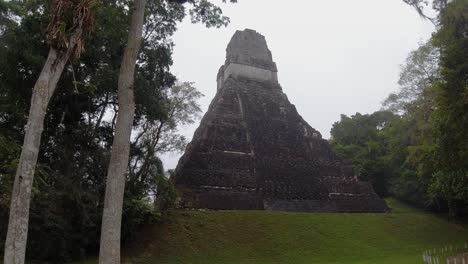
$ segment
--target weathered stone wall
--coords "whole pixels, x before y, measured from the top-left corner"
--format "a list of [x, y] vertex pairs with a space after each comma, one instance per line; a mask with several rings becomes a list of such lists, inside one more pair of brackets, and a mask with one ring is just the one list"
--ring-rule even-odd
[[278, 83], [277, 69], [275, 61], [273, 63], [271, 51], [268, 48], [266, 42], [265, 37], [250, 29], [247, 29], [243, 31], [237, 31], [233, 36], [226, 50], [227, 54], [225, 64], [219, 69], [217, 77], [217, 90], [222, 89], [224, 81], [231, 77], [240, 77], [257, 80]]
[[225, 67], [230, 63], [234, 63], [246, 65], [250, 65], [255, 67], [265, 69], [276, 72], [277, 70], [276, 65], [273, 61], [271, 51], [268, 49], [265, 37], [253, 30], [249, 29], [245, 29], [244, 31], [237, 31], [233, 36], [226, 50], [226, 58]]
[[[320, 133], [308, 125], [289, 101], [276, 80], [265, 79], [261, 75], [231, 74], [225, 77], [227, 67], [233, 64], [225, 64], [218, 74], [218, 80], [223, 81], [219, 89], [185, 153], [179, 162], [175, 174], [175, 182], [181, 196], [180, 206], [188, 208], [233, 209], [257, 209], [314, 212], [384, 212], [387, 208], [384, 201], [375, 194], [370, 184], [358, 181], [352, 174], [350, 167], [334, 153], [327, 141], [322, 139]], [[235, 34], [228, 48], [227, 61], [235, 59], [251, 63], [249, 67], [256, 67], [261, 60], [263, 65], [274, 65], [263, 36], [248, 30], [244, 39], [242, 31]], [[245, 52], [240, 48], [243, 40], [247, 42], [245, 46], [257, 52]], [[249, 59], [251, 55], [259, 58]], [[229, 52], [237, 52], [239, 56]], [[254, 46], [250, 41], [256, 41]]]
[[223, 82], [228, 78], [232, 76], [233, 77], [241, 77], [250, 79], [254, 79], [263, 81], [278, 82], [277, 73], [273, 71], [242, 64], [231, 63], [225, 67], [224, 71]]

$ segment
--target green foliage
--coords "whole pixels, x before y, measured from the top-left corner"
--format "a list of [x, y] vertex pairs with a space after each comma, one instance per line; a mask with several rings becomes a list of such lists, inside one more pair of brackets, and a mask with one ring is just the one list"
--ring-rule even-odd
[[[424, 9], [429, 6], [429, 1], [425, 0], [402, 0], [406, 3], [412, 6], [413, 6], [420, 16], [428, 19], [435, 23], [437, 22], [437, 18], [436, 17], [432, 18], [427, 16]], [[451, 0], [432, 0], [432, 7], [435, 11], [439, 12], [445, 9], [450, 1]]]
[[[468, 109], [468, 62], [467, 58], [468, 50], [467, 28], [468, 24], [468, 0], [456, 0], [449, 3], [445, 1], [435, 1], [438, 16], [434, 20], [438, 26], [437, 31], [429, 42], [413, 53], [409, 58], [408, 67], [414, 69], [424, 69], [424, 71], [409, 71], [409, 83], [416, 82], [419, 92], [405, 102], [401, 99], [397, 99], [404, 107], [403, 115], [407, 122], [415, 124], [414, 129], [410, 130], [412, 139], [408, 147], [409, 152], [408, 161], [412, 164], [415, 175], [424, 181], [428, 202], [433, 203], [442, 202], [447, 205], [451, 216], [462, 213], [468, 204], [468, 198], [466, 194], [468, 178], [468, 144], [467, 135], [468, 123], [467, 119]], [[410, 89], [403, 86], [400, 95]]]
[[126, 227], [122, 231], [122, 237], [124, 237], [124, 243], [132, 243], [138, 235], [143, 225], [149, 223], [154, 223], [159, 221], [161, 217], [160, 211], [155, 211], [151, 199], [147, 198], [141, 199], [124, 199], [122, 225]]
[[216, 27], [218, 28], [222, 26], [227, 26], [230, 22], [228, 17], [222, 15], [222, 9], [214, 5], [207, 0], [200, 0], [198, 1], [193, 1], [193, 9], [190, 10], [191, 20], [192, 23], [198, 23], [200, 22], [204, 24], [208, 27]]
[[[4, 219], [8, 219], [8, 210], [10, 203], [10, 195], [13, 184], [14, 178], [13, 176], [16, 168], [16, 160], [19, 154], [20, 146], [15, 142], [4, 136], [0, 134], [0, 223]], [[6, 234], [7, 229], [7, 225], [0, 224], [0, 235]], [[0, 240], [0, 247], [3, 248], [5, 242], [2, 237]]]
[[[384, 109], [392, 112], [397, 115], [386, 123], [383, 129], [378, 130], [371, 118], [375, 115], [381, 115], [382, 111], [363, 116], [358, 114], [350, 118], [342, 116], [341, 121], [335, 124], [332, 130], [332, 141], [341, 155], [353, 161], [356, 174], [362, 178], [371, 181], [378, 192], [382, 194], [382, 188], [398, 198], [423, 206], [428, 206], [442, 210], [448, 210], [450, 216], [454, 217], [468, 214], [468, 91], [468, 32], [468, 0], [457, 0], [449, 2], [443, 1], [434, 1], [434, 8], [439, 14], [433, 20], [437, 25], [437, 31], [429, 41], [420, 45], [418, 49], [410, 53], [401, 71], [399, 83], [399, 92], [390, 94], [383, 104]], [[425, 1], [404, 1], [411, 4], [422, 14]], [[383, 177], [387, 174], [386, 181], [382, 181]], [[382, 186], [376, 185], [380, 181]]]
[[[175, 203], [177, 196], [176, 190], [174, 185], [172, 181], [168, 178], [162, 175], [158, 178], [157, 192], [155, 204], [155, 207], [160, 211], [165, 211], [173, 207]], [[174, 172], [173, 170], [169, 170], [168, 172], [170, 177], [172, 177]]]
[[431, 195], [448, 201], [450, 216], [456, 216], [464, 206], [468, 205], [468, 155], [468, 61], [467, 57], [468, 51], [468, 0], [459, 0], [450, 2], [440, 13], [439, 17], [440, 27], [434, 38], [434, 43], [441, 51], [440, 65], [441, 69], [441, 79], [435, 87], [435, 109], [431, 116], [432, 131], [434, 147], [434, 169], [431, 187]]
[[376, 112], [370, 115], [362, 115], [358, 113], [356, 115], [349, 117], [342, 115], [340, 121], [335, 123], [331, 130], [331, 142], [340, 156], [352, 162], [354, 172], [360, 179], [371, 183], [378, 194], [385, 196], [390, 193], [389, 186], [390, 177], [395, 170], [390, 155], [395, 154], [391, 152], [393, 146], [389, 136], [393, 128], [401, 120], [398, 116], [389, 112], [384, 111], [380, 112]]
[[419, 108], [425, 108], [424, 111], [431, 112], [432, 103], [430, 100], [431, 94], [428, 88], [435, 84], [440, 77], [440, 70], [439, 63], [440, 51], [430, 42], [420, 44], [418, 49], [411, 52], [407, 58], [405, 64], [401, 68], [400, 78], [398, 83], [400, 87], [399, 91], [396, 93], [391, 93], [383, 103], [384, 108], [398, 114], [404, 114], [415, 111]]

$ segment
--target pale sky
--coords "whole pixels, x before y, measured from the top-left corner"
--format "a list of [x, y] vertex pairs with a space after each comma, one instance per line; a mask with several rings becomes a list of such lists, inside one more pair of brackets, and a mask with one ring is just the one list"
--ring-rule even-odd
[[[174, 37], [175, 45], [172, 72], [182, 81], [191, 81], [206, 96], [199, 101], [205, 113], [216, 92], [216, 75], [219, 68], [224, 63], [226, 47], [235, 31], [247, 28], [253, 29], [265, 36], [268, 44], [278, 68], [278, 79], [290, 102], [295, 105], [300, 115], [325, 138], [329, 138], [332, 124], [340, 119], [340, 114], [352, 115], [358, 112], [365, 114], [379, 110], [382, 102], [388, 94], [396, 90], [400, 67], [404, 62], [409, 52], [417, 48], [419, 43], [428, 39], [435, 28], [431, 23], [420, 18], [416, 12], [401, 0], [337, 0], [333, 1], [315, 0], [238, 0], [237, 4], [224, 4], [220, 1], [211, 1], [220, 5], [231, 20], [229, 27], [217, 29], [207, 29], [199, 24], [191, 24], [188, 19], [182, 23]], [[172, 153], [161, 156], [166, 170], [175, 167], [182, 153]], [[190, 140], [199, 124], [197, 121], [194, 125], [181, 128], [180, 132]]]

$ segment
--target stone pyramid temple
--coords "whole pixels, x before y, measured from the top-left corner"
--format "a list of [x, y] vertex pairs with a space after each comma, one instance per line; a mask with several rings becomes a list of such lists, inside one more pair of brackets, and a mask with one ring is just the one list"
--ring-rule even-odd
[[369, 183], [360, 181], [353, 175], [350, 165], [337, 156], [327, 141], [299, 115], [294, 105], [290, 103], [278, 82], [276, 65], [268, 48], [265, 37], [253, 30], [247, 29], [235, 33], [227, 47], [226, 61], [217, 74], [217, 92], [176, 169], [174, 179], [180, 198], [177, 205], [182, 208], [199, 208], [231, 210], [268, 210], [314, 212], [385, 212], [387, 207], [384, 201], [376, 195]]

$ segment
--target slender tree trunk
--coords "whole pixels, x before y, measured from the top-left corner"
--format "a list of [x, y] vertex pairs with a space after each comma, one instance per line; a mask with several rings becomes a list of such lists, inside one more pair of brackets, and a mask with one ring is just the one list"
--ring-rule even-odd
[[69, 44], [69, 49], [65, 52], [60, 52], [53, 48], [50, 48], [48, 57], [38, 78], [34, 86], [32, 96], [28, 119], [25, 131], [25, 135], [21, 153], [15, 177], [11, 199], [10, 211], [6, 242], [5, 241], [4, 264], [24, 264], [25, 258], [27, 240], [31, 192], [42, 132], [48, 104], [56, 88], [58, 82], [65, 66], [76, 45], [77, 38], [81, 37], [81, 30], [77, 30], [73, 35]]
[[128, 42], [124, 52], [119, 75], [118, 88], [118, 94], [119, 106], [114, 139], [111, 152], [111, 156], [107, 176], [106, 189], [101, 234], [99, 264], [115, 264], [120, 263], [121, 226], [123, 199], [125, 184], [125, 176], [127, 171], [129, 159], [130, 139], [133, 125], [135, 109], [134, 96], [134, 77], [136, 61], [140, 48], [144, 17], [145, 4], [145, 0], [135, 0], [131, 23], [128, 38]]

